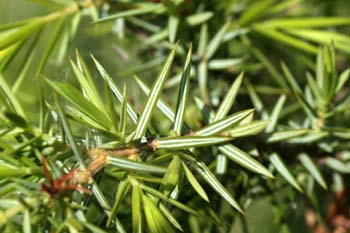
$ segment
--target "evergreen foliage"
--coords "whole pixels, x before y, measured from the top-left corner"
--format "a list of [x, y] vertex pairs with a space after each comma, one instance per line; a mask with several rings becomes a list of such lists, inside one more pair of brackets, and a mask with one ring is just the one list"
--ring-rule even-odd
[[345, 1], [267, 0], [232, 0], [210, 1], [187, 0], [137, 1], [119, 0], [28, 0], [30, 6], [40, 10], [39, 15], [0, 23], [0, 232], [7, 232], [195, 232], [280, 232], [350, 232], [349, 174], [350, 170], [350, 96], [349, 79], [350, 29], [350, 10]]

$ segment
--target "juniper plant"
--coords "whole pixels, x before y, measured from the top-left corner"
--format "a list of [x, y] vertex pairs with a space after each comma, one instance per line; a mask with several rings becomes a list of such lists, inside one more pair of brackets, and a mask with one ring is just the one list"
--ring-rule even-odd
[[[348, 56], [350, 49], [350, 40], [345, 32], [350, 23], [349, 16], [327, 16], [325, 9], [310, 1], [295, 0], [231, 1], [163, 1], [51, 0], [47, 1], [35, 0], [40, 9], [51, 9], [48, 14], [0, 24], [0, 232], [258, 232], [265, 227], [267, 232], [349, 231], [349, 186], [346, 181], [349, 172], [350, 104]], [[86, 40], [99, 42], [86, 51]], [[107, 49], [101, 48], [105, 41]]]

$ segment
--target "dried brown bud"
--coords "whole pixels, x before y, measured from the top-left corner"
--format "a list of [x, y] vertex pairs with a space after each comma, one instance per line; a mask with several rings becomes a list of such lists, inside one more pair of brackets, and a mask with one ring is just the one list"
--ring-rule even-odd
[[74, 178], [74, 181], [79, 183], [84, 184], [88, 183], [90, 181], [91, 175], [90, 171], [86, 170], [78, 170], [75, 174], [73, 180]]

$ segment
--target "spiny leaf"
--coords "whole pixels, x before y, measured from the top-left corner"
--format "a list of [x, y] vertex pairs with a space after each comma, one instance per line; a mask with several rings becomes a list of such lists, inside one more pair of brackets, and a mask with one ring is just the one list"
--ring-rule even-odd
[[144, 134], [147, 128], [149, 122], [151, 118], [153, 111], [161, 92], [164, 82], [168, 75], [170, 71], [173, 60], [175, 56], [176, 49], [176, 45], [175, 47], [170, 54], [160, 74], [154, 84], [149, 95], [145, 106], [143, 111], [138, 120], [136, 128], [135, 133], [134, 139], [140, 139]]
[[211, 145], [224, 143], [229, 141], [233, 139], [229, 137], [213, 136], [182, 136], [180, 137], [173, 137], [161, 138], [152, 140], [149, 144], [154, 150], [157, 149], [180, 150], [195, 147], [209, 146]]
[[[91, 181], [93, 182], [92, 187], [92, 192], [94, 195], [101, 208], [102, 208], [106, 215], [109, 216], [110, 214], [111, 208], [107, 200], [99, 186], [99, 185], [96, 184], [95, 181]], [[115, 220], [116, 228], [121, 229], [118, 231], [122, 232], [125, 232], [124, 228], [121, 224], [117, 218], [115, 218]], [[91, 177], [90, 179], [92, 179]]]
[[270, 121], [254, 121], [252, 122], [247, 124], [243, 124], [233, 128], [233, 129], [228, 132], [229, 136], [233, 137], [234, 138], [243, 137], [257, 134], [266, 128], [270, 123]]
[[286, 95], [281, 95], [278, 100], [271, 114], [270, 121], [271, 121], [269, 125], [267, 126], [266, 131], [268, 133], [270, 133], [275, 130], [276, 124], [277, 126], [278, 119], [282, 110], [284, 104], [286, 100]]
[[128, 180], [126, 178], [125, 180], [121, 180], [118, 185], [117, 189], [113, 206], [110, 214], [108, 217], [108, 219], [106, 224], [107, 228], [111, 223], [113, 219], [116, 215], [121, 202], [126, 193], [128, 192], [130, 184]]
[[142, 199], [141, 191], [139, 185], [135, 185], [133, 188], [132, 195], [132, 219], [133, 233], [138, 233], [142, 232], [142, 217], [141, 213], [142, 205], [141, 201]]
[[209, 43], [206, 49], [206, 51], [205, 55], [208, 60], [214, 55], [222, 41], [224, 36], [228, 29], [230, 25], [230, 22], [226, 22], [219, 30], [213, 38]]
[[105, 128], [105, 127], [100, 125], [100, 124], [93, 119], [92, 119], [87, 115], [86, 115], [75, 108], [70, 106], [65, 106], [66, 110], [67, 117], [68, 117], [76, 121], [76, 122], [80, 122], [82, 124], [94, 129], [106, 132], [110, 132], [110, 130]]
[[126, 131], [127, 117], [127, 88], [125, 83], [124, 82], [123, 91], [123, 99], [122, 106], [120, 114], [120, 121], [121, 121], [120, 125], [120, 129], [119, 129], [123, 138], [125, 138]]
[[339, 92], [345, 84], [349, 78], [350, 76], [350, 68], [347, 69], [343, 72], [341, 73], [339, 77], [339, 81], [337, 86], [336, 88], [336, 92]]
[[161, 10], [164, 7], [160, 4], [146, 4], [148, 5], [143, 5], [142, 7], [130, 10], [119, 12], [121, 13], [114, 14], [107, 17], [105, 17], [95, 21], [94, 23], [101, 23], [113, 20], [120, 18], [128, 17], [133, 16], [149, 13], [155, 11]]
[[208, 20], [214, 16], [213, 12], [209, 11], [204, 11], [206, 12], [202, 12], [187, 16], [186, 18], [186, 22], [191, 26], [193, 26], [201, 24], [207, 21]]
[[232, 145], [225, 145], [219, 147], [219, 151], [223, 153], [225, 155], [230, 159], [244, 167], [256, 173], [264, 175], [270, 178], [273, 178], [273, 175], [262, 165], [250, 156], [247, 153]]
[[227, 117], [220, 120], [214, 122], [208, 125], [195, 133], [197, 135], [209, 136], [212, 135], [219, 133], [236, 125], [247, 117], [254, 112], [254, 109], [247, 109], [249, 110], [244, 110], [233, 114]]
[[160, 26], [146, 20], [144, 20], [138, 17], [137, 17], [132, 16], [127, 18], [128, 21], [144, 29], [147, 31], [152, 32], [156, 32], [160, 30], [161, 28]]
[[177, 135], [181, 135], [182, 125], [183, 127], [183, 121], [187, 104], [188, 95], [189, 91], [189, 83], [191, 66], [192, 52], [192, 44], [191, 44], [188, 52], [183, 70], [178, 97], [177, 104], [176, 112], [174, 122], [174, 126], [173, 130]]
[[204, 23], [204, 24], [201, 25], [201, 29], [199, 37], [198, 48], [198, 49], [197, 53], [201, 56], [203, 56], [207, 47], [208, 39], [208, 25]]
[[[102, 111], [104, 111], [104, 104], [102, 100], [100, 95], [99, 95], [96, 87], [92, 82], [92, 80], [88, 80], [90, 79], [85, 76], [84, 77], [83, 71], [81, 71], [71, 60], [71, 65], [73, 69], [74, 75], [75, 73], [76, 78], [79, 82], [79, 83], [82, 88], [87, 99], [91, 102], [98, 108]], [[80, 64], [82, 64], [82, 61], [80, 61]]]
[[[110, 130], [112, 132], [118, 134], [122, 134], [119, 130], [118, 122], [117, 111], [116, 113], [114, 98], [112, 97], [108, 83], [105, 80], [104, 82], [104, 87], [106, 99], [106, 107], [102, 107], [102, 109], [109, 118], [111, 123]], [[125, 109], [125, 115], [126, 113], [126, 107]], [[124, 99], [126, 99], [125, 96], [124, 94]], [[125, 136], [125, 132], [124, 134], [123, 138]]]
[[207, 104], [209, 96], [208, 95], [207, 84], [208, 80], [208, 64], [206, 60], [203, 60], [199, 63], [198, 68], [198, 83], [201, 96], [205, 103], [206, 102]]
[[329, 135], [329, 132], [326, 131], [312, 130], [305, 135], [298, 137], [292, 138], [287, 141], [290, 143], [297, 143], [306, 144], [318, 141], [323, 138], [324, 138]]
[[215, 116], [214, 121], [221, 119], [226, 116], [232, 107], [238, 93], [238, 91], [241, 85], [244, 73], [242, 71], [232, 84], [229, 91], [228, 91], [220, 105], [217, 111]]
[[308, 84], [318, 104], [322, 103], [323, 99], [321, 93], [321, 92], [318, 85], [317, 86], [317, 82], [314, 79], [310, 73], [308, 73], [306, 74], [307, 78]]
[[233, 207], [241, 213], [243, 213], [243, 211], [241, 207], [224, 186], [220, 183], [215, 176], [204, 163], [200, 162], [198, 162], [193, 166], [196, 170], [209, 185], [223, 198]]
[[[119, 102], [123, 102], [124, 99], [122, 93], [119, 88], [115, 83], [114, 81], [100, 63], [92, 56], [93, 61], [94, 61], [97, 68], [100, 74], [105, 81], [109, 84], [110, 88], [114, 94], [117, 98]], [[127, 111], [131, 119], [134, 123], [136, 123], [138, 118], [136, 111], [134, 110], [130, 104], [127, 104]]]
[[307, 102], [302, 94], [302, 93], [301, 89], [296, 80], [291, 73], [286, 65], [283, 62], [281, 63], [282, 69], [288, 82], [292, 88], [293, 91], [306, 114], [312, 119], [316, 116], [315, 115], [314, 111], [310, 105]]
[[324, 89], [323, 93], [326, 101], [330, 102], [331, 100], [335, 95], [335, 90], [338, 83], [338, 77], [336, 67], [336, 61], [334, 47], [332, 43], [331, 45], [327, 46], [325, 46], [324, 51], [325, 64], [324, 65], [326, 73], [326, 77], [325, 82]]
[[[157, 102], [157, 107], [170, 121], [174, 122], [175, 116], [175, 114], [165, 101], [163, 101], [160, 97]], [[137, 83], [145, 94], [148, 96], [149, 96], [150, 90], [148, 86], [140, 79], [136, 76], [134, 76]]]
[[100, 111], [97, 107], [85, 99], [82, 95], [78, 90], [68, 83], [59, 83], [51, 81], [47, 79], [46, 78], [46, 82], [56, 91], [63, 97], [75, 106], [79, 111], [83, 113], [91, 119], [95, 121], [104, 128], [109, 128], [110, 126], [108, 117], [104, 115], [104, 113]]
[[297, 129], [295, 130], [289, 130], [277, 132], [273, 133], [267, 140], [267, 142], [273, 143], [274, 142], [284, 141], [287, 140], [307, 134], [310, 130], [306, 129]]
[[145, 185], [141, 184], [140, 185], [140, 186], [144, 191], [149, 193], [179, 208], [191, 214], [198, 215], [197, 211], [196, 211], [181, 203], [176, 200], [169, 197], [168, 197], [160, 192]]
[[319, 49], [316, 61], [315, 72], [316, 70], [316, 78], [318, 86], [321, 91], [321, 94], [324, 89], [324, 84], [326, 77], [325, 78], [324, 65], [324, 54], [322, 49]]
[[170, 210], [161, 202], [157, 205], [159, 205], [159, 208], [162, 213], [173, 226], [179, 230], [183, 232], [183, 229], [179, 222], [178, 222], [171, 212], [171, 210]]
[[341, 173], [350, 174], [350, 165], [349, 163], [345, 163], [335, 158], [329, 157], [327, 158], [326, 159], [325, 164], [332, 169]]
[[303, 190], [287, 168], [286, 166], [280, 158], [275, 152], [274, 154], [270, 155], [269, 158], [271, 162], [279, 173], [295, 188], [300, 192], [303, 192]]
[[173, 15], [169, 15], [168, 24], [169, 37], [169, 41], [170, 43], [174, 43], [174, 42], [176, 38], [177, 31], [179, 23], [179, 20], [178, 16]]
[[190, 170], [183, 161], [182, 163], [181, 161], [182, 166], [183, 166], [186, 177], [189, 182], [194, 189], [205, 201], [209, 202], [209, 199], [205, 191], [195, 177]]
[[156, 173], [157, 174], [164, 174], [167, 170], [166, 168], [142, 162], [138, 162], [126, 159], [119, 158], [115, 157], [108, 156], [107, 160], [107, 164], [111, 164], [112, 165], [128, 171]]
[[233, 68], [237, 66], [238, 65], [243, 63], [243, 59], [241, 58], [227, 58], [222, 59], [211, 59], [208, 63], [208, 69], [213, 70], [228, 70]]
[[78, 51], [77, 49], [76, 52], [76, 59], [77, 67], [71, 60], [71, 64], [73, 68], [73, 71], [81, 86], [86, 92], [90, 101], [92, 101], [94, 104], [102, 109], [104, 104], [104, 102], [102, 99], [101, 94], [100, 96], [97, 86], [96, 88], [96, 83], [93, 79], [86, 63]]
[[244, 83], [253, 104], [256, 110], [262, 117], [262, 119], [267, 119], [267, 114], [264, 107], [263, 103], [260, 98], [257, 94], [254, 88], [250, 82], [246, 79]]
[[316, 54], [318, 50], [315, 46], [311, 44], [295, 38], [288, 35], [277, 30], [266, 27], [261, 25], [255, 24], [253, 27], [253, 29], [265, 36], [266, 36], [275, 40], [304, 51], [309, 53]]
[[327, 189], [327, 185], [322, 175], [315, 164], [307, 154], [300, 154], [298, 157], [301, 162], [303, 165], [310, 173], [319, 184], [325, 189]]
[[287, 66], [283, 61], [281, 64], [281, 65], [284, 73], [287, 80], [291, 86], [294, 92], [298, 93], [302, 93], [301, 89], [295, 78], [290, 71]]

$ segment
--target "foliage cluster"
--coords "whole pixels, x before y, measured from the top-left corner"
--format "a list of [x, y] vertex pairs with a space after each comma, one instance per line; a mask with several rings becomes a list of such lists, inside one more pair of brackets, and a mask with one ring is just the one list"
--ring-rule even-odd
[[[329, 5], [328, 1], [284, 0], [232, 0], [214, 1], [180, 0], [144, 1], [112, 0], [29, 0], [46, 14], [0, 24], [0, 232], [262, 232], [262, 228], [269, 232], [345, 232], [350, 230], [349, 174], [350, 170], [350, 91], [349, 87], [350, 17], [341, 13], [347, 1], [335, 1]], [[97, 51], [91, 55], [86, 46]]]

